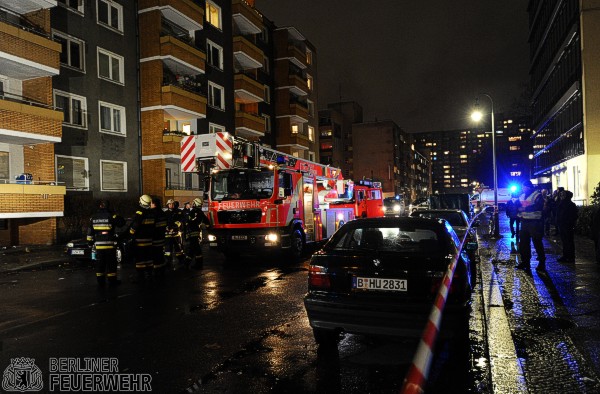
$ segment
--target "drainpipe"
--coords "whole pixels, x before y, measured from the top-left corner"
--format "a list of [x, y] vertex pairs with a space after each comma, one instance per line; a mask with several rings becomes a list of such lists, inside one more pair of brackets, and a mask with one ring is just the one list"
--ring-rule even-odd
[[138, 131], [138, 162], [139, 168], [138, 181], [139, 195], [143, 194], [143, 180], [142, 157], [142, 152], [141, 109], [141, 91], [140, 68], [140, 46], [139, 35], [138, 0], [134, 0], [134, 11], [136, 15], [135, 20], [136, 44], [136, 58], [137, 62], [136, 66], [137, 74], [137, 109]]

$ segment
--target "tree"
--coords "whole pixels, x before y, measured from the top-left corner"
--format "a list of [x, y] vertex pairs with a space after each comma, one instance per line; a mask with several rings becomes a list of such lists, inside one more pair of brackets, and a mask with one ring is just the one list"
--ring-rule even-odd
[[597, 186], [595, 188], [590, 198], [590, 204], [593, 205], [599, 205], [600, 203], [600, 181]]

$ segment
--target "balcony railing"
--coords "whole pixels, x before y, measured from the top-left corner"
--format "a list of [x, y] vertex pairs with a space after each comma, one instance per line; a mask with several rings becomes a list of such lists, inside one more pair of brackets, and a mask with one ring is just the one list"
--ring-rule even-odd
[[50, 109], [54, 110], [55, 109], [60, 111], [62, 109], [59, 109], [54, 106], [39, 102], [34, 99], [23, 96], [10, 93], [6, 92], [0, 90], [0, 100], [10, 101], [42, 108]]
[[30, 21], [24, 16], [15, 14], [9, 11], [4, 8], [0, 7], [0, 21], [18, 28], [25, 31], [41, 36], [48, 39], [52, 40], [51, 35], [49, 34], [40, 27]]
[[193, 76], [177, 76], [169, 74], [163, 74], [163, 86], [175, 86], [192, 93], [204, 96], [206, 96], [206, 94], [204, 86], [197, 77]]

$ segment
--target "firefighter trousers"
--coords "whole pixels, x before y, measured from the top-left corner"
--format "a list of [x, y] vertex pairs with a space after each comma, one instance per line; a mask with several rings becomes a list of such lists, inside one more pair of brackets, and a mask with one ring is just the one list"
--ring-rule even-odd
[[106, 249], [96, 249], [96, 275], [97, 281], [99, 285], [103, 285], [108, 280], [109, 284], [117, 282], [117, 266], [116, 253], [114, 248], [110, 248]]

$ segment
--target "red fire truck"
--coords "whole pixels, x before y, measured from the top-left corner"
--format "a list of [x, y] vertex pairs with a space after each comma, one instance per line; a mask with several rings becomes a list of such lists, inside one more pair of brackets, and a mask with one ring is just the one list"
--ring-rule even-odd
[[332, 198], [333, 197], [324, 196], [324, 201], [329, 203], [330, 206], [343, 207], [349, 207], [354, 209], [355, 217], [359, 218], [376, 217], [384, 217], [385, 211], [383, 201], [383, 195], [380, 182], [374, 182], [369, 179], [362, 179], [356, 184], [350, 180], [344, 180], [344, 193]]
[[330, 196], [337, 193], [338, 180], [342, 180], [341, 170], [299, 158], [223, 133], [186, 136], [181, 143], [182, 168], [184, 172], [198, 172], [206, 175], [205, 196], [208, 203], [208, 213], [211, 224], [208, 234], [209, 246], [224, 253], [227, 258], [233, 258], [243, 253], [276, 251], [283, 252], [294, 258], [301, 257], [307, 243], [323, 241], [331, 236], [341, 225], [355, 217], [353, 207], [331, 205], [319, 199], [318, 190], [329, 190]]

